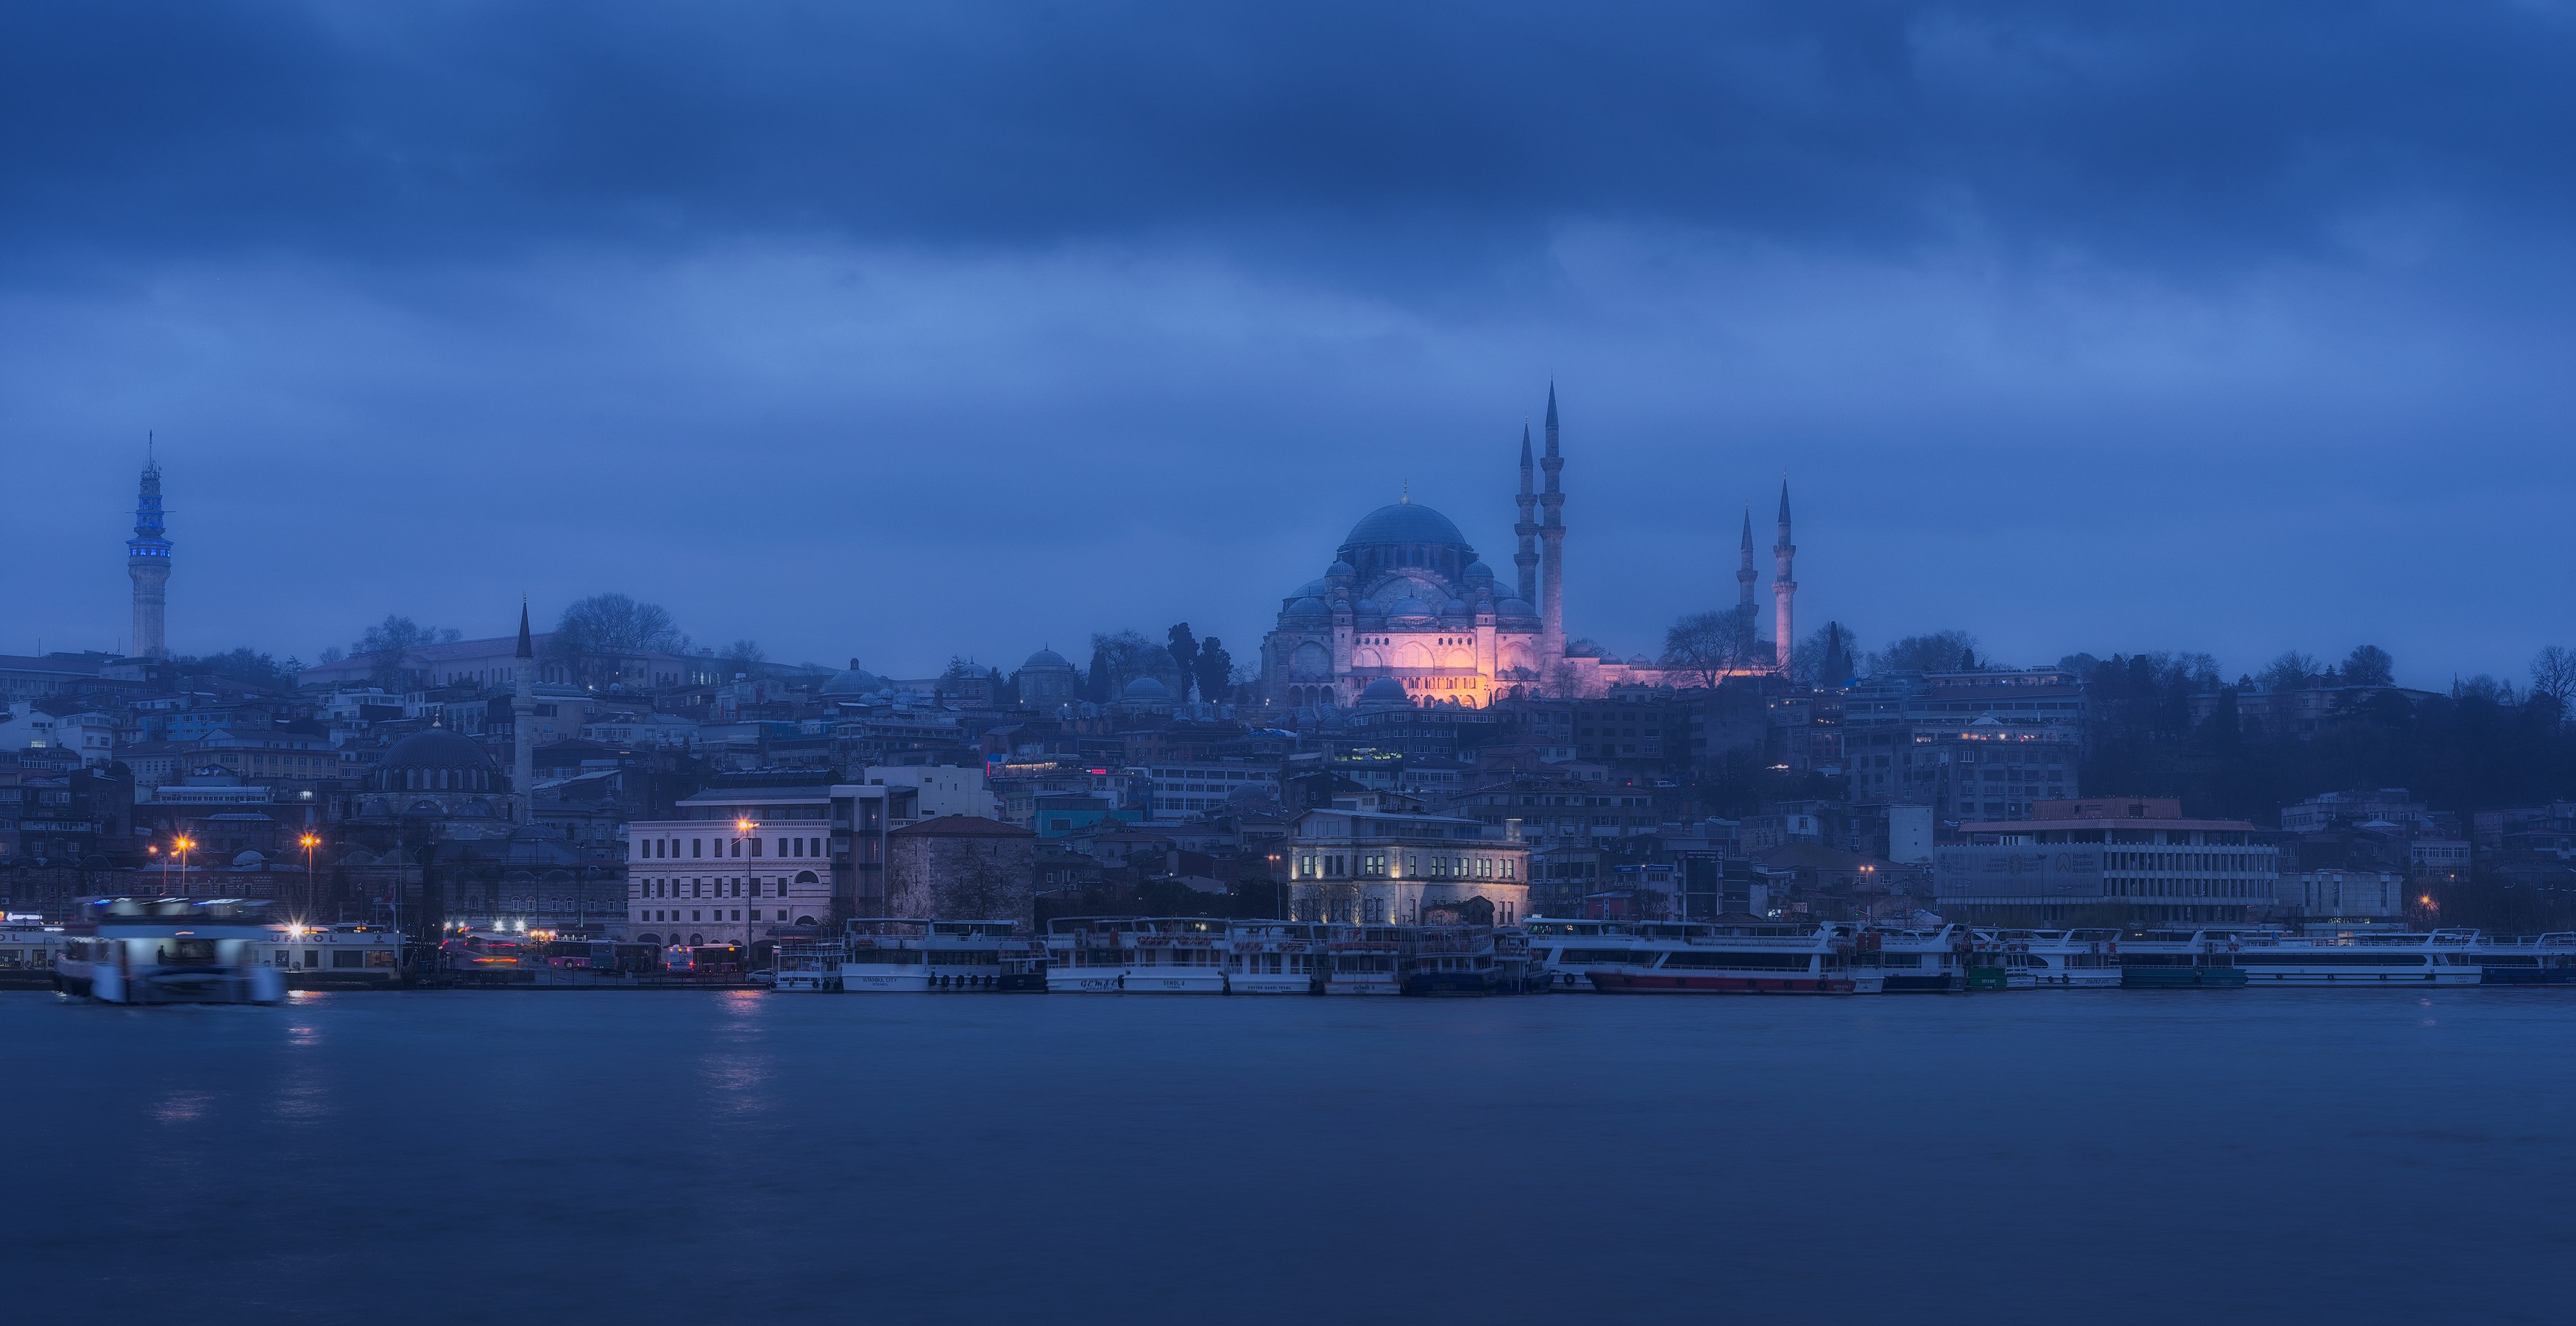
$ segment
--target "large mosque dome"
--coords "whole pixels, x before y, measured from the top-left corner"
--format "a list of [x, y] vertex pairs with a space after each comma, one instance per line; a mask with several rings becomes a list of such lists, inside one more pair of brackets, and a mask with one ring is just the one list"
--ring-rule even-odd
[[1363, 517], [1352, 529], [1343, 546], [1350, 547], [1385, 544], [1415, 544], [1465, 546], [1466, 541], [1454, 523], [1444, 515], [1426, 506], [1405, 502], [1380, 507]]

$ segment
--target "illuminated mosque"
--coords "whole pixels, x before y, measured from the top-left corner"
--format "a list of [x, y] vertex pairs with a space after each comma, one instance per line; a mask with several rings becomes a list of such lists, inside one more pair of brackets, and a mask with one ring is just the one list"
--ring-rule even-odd
[[[1260, 662], [1262, 691], [1271, 703], [1297, 707], [1444, 705], [1479, 708], [1515, 695], [1592, 696], [1622, 684], [1667, 685], [1665, 669], [1642, 654], [1626, 660], [1569, 650], [1563, 615], [1563, 502], [1558, 407], [1551, 385], [1544, 423], [1544, 454], [1534, 459], [1528, 429], [1522, 438], [1514, 580], [1502, 582], [1446, 515], [1405, 498], [1367, 514], [1353, 527], [1322, 576], [1283, 599], [1275, 628], [1264, 638]], [[1771, 641], [1794, 641], [1791, 517], [1784, 483], [1779, 516]], [[1746, 638], [1759, 637], [1754, 550], [1748, 513], [1742, 536], [1738, 613]], [[1750, 671], [1776, 671], [1777, 645], [1755, 647]]]

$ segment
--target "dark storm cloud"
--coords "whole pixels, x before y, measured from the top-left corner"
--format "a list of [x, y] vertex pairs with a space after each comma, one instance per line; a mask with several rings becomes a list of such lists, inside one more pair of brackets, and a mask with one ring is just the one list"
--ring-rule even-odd
[[2190, 265], [2324, 245], [2353, 213], [2435, 199], [2508, 224], [2558, 225], [2568, 213], [2565, 135], [2576, 107], [2569, 15], [2546, 4], [1899, 4], [1546, 7], [1481, 4], [1109, 5], [231, 4], [179, 1], [15, 6], [0, 61], [9, 198], [0, 233], [23, 258], [68, 248], [480, 253], [568, 239], [669, 243], [740, 231], [817, 231], [861, 239], [1014, 244], [1139, 231], [1184, 233], [1327, 265], [1506, 259], [1569, 218], [1650, 221], [1867, 247], [1971, 233], [2015, 245], [2067, 246], [2153, 265]]
[[2410, 682], [2513, 667], [2555, 632], [2573, 494], [2568, 135], [2576, 26], [2565, 3], [1510, 5], [232, 3], [0, 3], [0, 449], [13, 463], [0, 563], [33, 566], [3, 627], [106, 649], [126, 630], [120, 530], [143, 432], [160, 430], [180, 551], [169, 616], [178, 648], [313, 651], [392, 611], [484, 631], [606, 588], [664, 602], [702, 639], [760, 638], [778, 655], [931, 671], [953, 650], [1004, 661], [1099, 630], [1189, 620], [1245, 656], [1277, 597], [1316, 575], [1348, 523], [1410, 481], [1491, 557], [1506, 555], [1517, 431], [1554, 376], [1567, 387], [1570, 626], [1632, 654], [1678, 614], [1732, 599], [1735, 516], [1794, 470], [1802, 497], [1800, 613], [1857, 627], [1866, 640], [1965, 625], [2004, 659], [2047, 662], [2069, 649], [2212, 648], [2235, 671], [2291, 646], [2334, 656], [2366, 639], [2395, 650]]

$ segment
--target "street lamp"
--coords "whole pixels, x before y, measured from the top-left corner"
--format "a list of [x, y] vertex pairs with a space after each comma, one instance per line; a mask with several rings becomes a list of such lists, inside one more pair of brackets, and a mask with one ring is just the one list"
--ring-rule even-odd
[[[735, 841], [740, 842], [752, 837], [761, 827], [759, 822], [746, 816], [735, 820]], [[743, 922], [744, 931], [744, 942], [742, 948], [742, 957], [745, 971], [748, 972], [751, 953], [750, 921]], [[746, 876], [755, 892], [758, 886], [756, 876]]]
[[[188, 885], [189, 862], [187, 856], [197, 845], [194, 839], [183, 835], [173, 837], [172, 851], [180, 856], [180, 881], [183, 888]], [[165, 869], [165, 894], [167, 890], [166, 873]]]
[[321, 841], [318, 835], [308, 831], [298, 836], [298, 845], [302, 847], [307, 858], [307, 893], [304, 906], [309, 921], [315, 906], [315, 869], [314, 854]]

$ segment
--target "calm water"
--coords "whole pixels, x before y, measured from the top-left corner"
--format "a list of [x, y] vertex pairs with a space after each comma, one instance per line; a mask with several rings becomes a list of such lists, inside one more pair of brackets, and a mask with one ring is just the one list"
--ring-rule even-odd
[[1465, 1002], [977, 995], [797, 997], [660, 993], [306, 995], [279, 1009], [119, 1009], [0, 994], [0, 1040], [15, 1071], [6, 1095], [8, 1302], [97, 1322], [800, 1320], [814, 1322], [1619, 1322], [1676, 1310], [1694, 1321], [2120, 1322], [2566, 1320], [2573, 1295], [2561, 1272], [2576, 1225], [2576, 990], [2204, 992], [1645, 1000], [1567, 995]]

